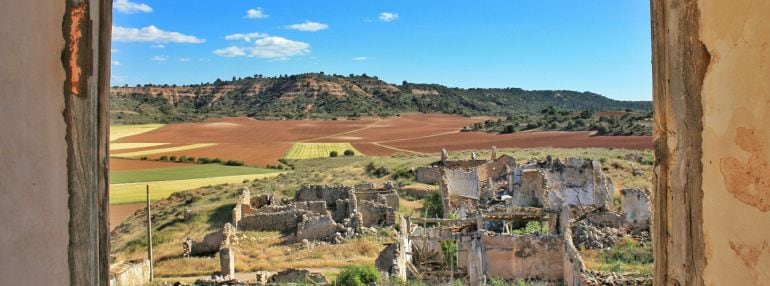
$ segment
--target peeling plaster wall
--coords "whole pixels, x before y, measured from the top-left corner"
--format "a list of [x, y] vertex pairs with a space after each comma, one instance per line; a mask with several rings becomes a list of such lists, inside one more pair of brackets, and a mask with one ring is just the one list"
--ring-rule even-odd
[[770, 89], [770, 1], [735, 0], [731, 1], [699, 0], [701, 40], [711, 55], [711, 62], [704, 80], [702, 92], [703, 118], [703, 223], [706, 263], [703, 276], [706, 285], [734, 285], [741, 280], [741, 285], [770, 285], [770, 204]]
[[487, 276], [492, 278], [515, 279], [536, 279], [552, 281], [561, 281], [564, 275], [563, 254], [563, 244], [561, 238], [557, 235], [499, 235], [495, 236], [485, 235], [481, 237], [487, 268]]
[[68, 258], [68, 228], [67, 145], [65, 141], [66, 128], [62, 114], [64, 107], [63, 89], [65, 77], [61, 56], [64, 45], [62, 33], [62, 20], [65, 13], [65, 1], [17, 0], [0, 0], [0, 89], [0, 121], [3, 127], [0, 135], [0, 190], [3, 194], [0, 203], [0, 253], [0, 275], [5, 285], [44, 285], [69, 281]]

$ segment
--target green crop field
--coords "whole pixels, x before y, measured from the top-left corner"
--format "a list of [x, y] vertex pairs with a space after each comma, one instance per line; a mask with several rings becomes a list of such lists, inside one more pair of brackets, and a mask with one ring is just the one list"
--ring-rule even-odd
[[110, 172], [110, 184], [119, 184], [145, 182], [180, 180], [206, 178], [214, 177], [233, 176], [261, 174], [273, 173], [277, 172], [276, 170], [260, 168], [232, 166], [226, 166], [218, 164], [204, 164], [200, 165], [168, 168], [117, 171]]
[[338, 155], [342, 157], [346, 150], [351, 150], [355, 152], [355, 156], [362, 156], [361, 152], [357, 150], [349, 143], [294, 143], [284, 158], [289, 159], [305, 159], [329, 157], [332, 151], [337, 151]]
[[146, 185], [150, 186], [151, 200], [163, 199], [175, 192], [222, 184], [239, 184], [246, 180], [253, 180], [273, 177], [285, 173], [283, 172], [274, 172], [270, 173], [214, 177], [165, 181], [143, 182], [116, 184], [110, 184], [110, 204], [128, 204], [146, 201]]

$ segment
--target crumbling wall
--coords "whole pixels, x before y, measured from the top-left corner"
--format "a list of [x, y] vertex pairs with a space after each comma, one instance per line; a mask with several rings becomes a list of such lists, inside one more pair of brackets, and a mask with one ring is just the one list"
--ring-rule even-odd
[[361, 216], [361, 220], [362, 226], [369, 227], [391, 226], [396, 224], [396, 209], [383, 204], [377, 203], [372, 201], [360, 200], [358, 209]]
[[597, 161], [586, 161], [581, 159], [569, 158], [562, 164], [557, 158], [544, 172], [546, 185], [545, 188], [545, 193], [541, 199], [544, 207], [551, 208], [559, 208], [563, 203], [581, 208], [592, 208], [605, 207], [609, 209], [613, 208], [612, 196], [614, 195], [614, 186], [609, 178], [601, 171], [601, 164]]
[[427, 166], [425, 167], [420, 167], [415, 169], [415, 173], [416, 181], [421, 183], [434, 185], [439, 183], [441, 176], [440, 167], [432, 166]]
[[475, 212], [480, 196], [480, 183], [478, 173], [474, 170], [467, 171], [463, 169], [442, 169], [442, 178], [440, 182], [442, 203], [444, 210], [444, 215], [447, 216], [453, 213], [466, 212], [464, 213]]
[[140, 260], [136, 260], [118, 264], [111, 267], [110, 271], [109, 286], [126, 286], [143, 285], [150, 281], [150, 263], [148, 259], [144, 259]]
[[561, 238], [557, 235], [484, 235], [479, 240], [483, 246], [488, 278], [502, 278], [507, 280], [518, 279], [528, 279], [552, 281], [559, 281], [563, 279], [563, 253], [564, 247]]
[[517, 175], [519, 183], [514, 187], [512, 203], [514, 206], [531, 207], [542, 207], [542, 203], [540, 198], [543, 198], [545, 186], [545, 175], [538, 169], [528, 169], [524, 170], [517, 170]]
[[303, 215], [298, 225], [297, 224], [296, 239], [299, 240], [305, 239], [312, 240], [325, 240], [333, 237], [338, 232], [344, 232], [344, 226], [338, 224], [328, 215]]
[[334, 206], [337, 201], [341, 199], [350, 199], [353, 194], [353, 189], [349, 187], [340, 185], [306, 185], [297, 192], [295, 196], [295, 202], [312, 201], [325, 201], [328, 206]]
[[306, 212], [301, 210], [288, 210], [290, 211], [271, 212], [257, 213], [243, 217], [239, 223], [239, 229], [249, 231], [279, 231], [285, 233], [295, 232], [298, 224], [300, 215]]
[[621, 189], [622, 201], [622, 209], [625, 214], [625, 222], [633, 229], [645, 230], [649, 229], [651, 216], [652, 214], [650, 197], [647, 191], [640, 189]]

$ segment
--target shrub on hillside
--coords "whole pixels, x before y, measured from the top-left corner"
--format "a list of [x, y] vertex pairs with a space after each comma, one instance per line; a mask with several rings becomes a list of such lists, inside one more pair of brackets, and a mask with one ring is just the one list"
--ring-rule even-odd
[[173, 156], [171, 156], [167, 159], [170, 161], [177, 161], [177, 157], [172, 155]]
[[364, 286], [379, 282], [380, 276], [379, 272], [373, 265], [369, 265], [361, 266], [354, 265], [346, 267], [342, 272], [340, 272], [337, 278], [336, 284], [340, 286]]
[[338, 157], [338, 155], [339, 155], [337, 151], [331, 151], [329, 156], [332, 157]]
[[211, 160], [211, 163], [220, 164], [224, 163], [223, 162], [222, 159], [216, 158], [215, 158]]
[[211, 163], [211, 160], [209, 158], [205, 157], [201, 157], [199, 158], [198, 158], [196, 162], [199, 164], [206, 164]]
[[160, 156], [159, 160], [162, 161], [168, 161], [169, 159], [169, 157], [165, 155], [161, 155], [163, 156]]
[[443, 208], [440, 195], [438, 192], [431, 192], [423, 198], [423, 202], [424, 208], [427, 217], [439, 217], [439, 218], [443, 217]]
[[231, 166], [242, 166], [246, 164], [242, 161], [232, 160], [227, 160], [224, 164], [224, 165]]
[[345, 150], [343, 154], [346, 156], [355, 156], [355, 152], [349, 149], [348, 149], [346, 150]]

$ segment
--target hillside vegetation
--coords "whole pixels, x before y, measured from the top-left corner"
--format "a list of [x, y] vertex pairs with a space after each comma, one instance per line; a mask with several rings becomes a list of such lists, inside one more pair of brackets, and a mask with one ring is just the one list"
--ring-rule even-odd
[[419, 84], [404, 82], [399, 85], [391, 84], [365, 74], [348, 76], [313, 73], [299, 75], [268, 77], [257, 75], [224, 81], [218, 79], [214, 82], [182, 86], [170, 85], [152, 85], [113, 87], [111, 93], [111, 118], [113, 123], [163, 123], [187, 121], [199, 121], [207, 118], [233, 116], [245, 116], [257, 118], [318, 118], [333, 119], [338, 117], [391, 116], [411, 112], [457, 114], [466, 116], [481, 115], [495, 115], [506, 116], [526, 114], [536, 114], [549, 106], [561, 110], [584, 111], [611, 111], [624, 110], [651, 111], [651, 101], [618, 101], [594, 93], [559, 90], [530, 91], [517, 88], [471, 89], [452, 88], [436, 84]]

